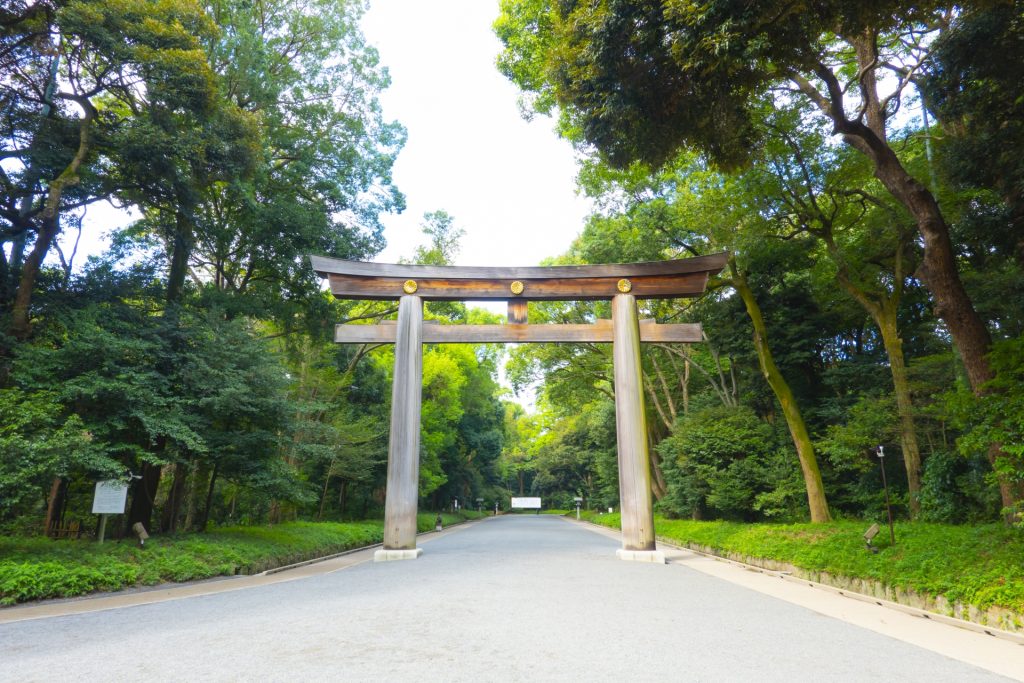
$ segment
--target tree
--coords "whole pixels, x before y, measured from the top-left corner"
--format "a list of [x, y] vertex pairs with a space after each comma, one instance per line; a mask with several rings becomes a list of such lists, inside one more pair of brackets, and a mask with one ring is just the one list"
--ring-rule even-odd
[[879, 331], [889, 363], [900, 426], [900, 443], [906, 470], [912, 517], [920, 511], [921, 458], [915, 425], [914, 410], [899, 323], [901, 304], [913, 266], [919, 258], [912, 224], [899, 206], [891, 206], [876, 190], [858, 158], [841, 149], [832, 151], [815, 131], [801, 130], [798, 112], [779, 112], [774, 120], [776, 136], [765, 141], [765, 165], [744, 173], [752, 195], [760, 198], [750, 208], [752, 214], [765, 216], [769, 223], [768, 232], [776, 231], [779, 239], [791, 240], [807, 233], [824, 245], [823, 255], [832, 265], [828, 273], [870, 316]]
[[[779, 254], [773, 254], [755, 214], [750, 213], [748, 197], [741, 182], [708, 169], [689, 155], [677, 159], [677, 166], [648, 175], [634, 167], [620, 172], [591, 165], [588, 169], [589, 191], [624, 198], [610, 214], [623, 220], [613, 220], [611, 229], [600, 220], [592, 220], [579, 243], [583, 255], [627, 253], [641, 260], [679, 257], [686, 254], [725, 249], [735, 253], [730, 259], [727, 273], [712, 280], [711, 289], [730, 287], [739, 295], [752, 328], [752, 338], [761, 375], [771, 389], [787, 422], [804, 477], [812, 521], [827, 521], [829, 517], [827, 501], [812, 439], [795, 394], [776, 361], [760, 299], [768, 295], [751, 282], [752, 263], [757, 262], [767, 270], [773, 270]], [[719, 383], [719, 396], [728, 399], [726, 388]], [[628, 230], [616, 229], [622, 221], [630, 225]], [[775, 279], [773, 274], [760, 280]]]
[[960, 188], [985, 188], [996, 192], [1006, 207], [1006, 217], [987, 225], [986, 238], [998, 252], [1016, 259], [1019, 264], [1024, 265], [1024, 163], [1017, 151], [1024, 143], [1024, 50], [1020, 40], [1024, 25], [1024, 8], [1019, 1], [983, 3], [962, 8], [955, 24], [935, 41], [932, 68], [914, 81], [925, 93], [926, 103], [938, 117], [944, 133], [939, 161], [948, 175]]
[[[888, 139], [893, 117], [914, 74], [929, 65], [929, 40], [952, 21], [951, 11], [927, 7], [909, 9], [893, 2], [866, 6], [821, 2], [809, 6], [770, 2], [744, 7], [724, 0], [698, 3], [610, 0], [595, 3], [506, 0], [495, 28], [506, 47], [498, 67], [523, 89], [537, 94], [534, 106], [544, 112], [561, 106], [563, 133], [597, 148], [612, 165], [623, 166], [640, 159], [656, 166], [672, 159], [681, 148], [696, 148], [726, 169], [740, 166], [759, 154], [766, 131], [759, 121], [771, 98], [804, 98], [843, 141], [870, 160], [873, 172], [889, 193], [912, 215], [925, 247], [919, 272], [933, 295], [937, 312], [950, 329], [975, 392], [993, 376], [985, 358], [991, 337], [962, 285], [947, 222], [933, 194], [910, 174]], [[881, 93], [883, 71], [897, 73], [896, 85], [886, 95]]]
[[[122, 128], [148, 106], [184, 114], [205, 111], [213, 96], [211, 73], [197, 36], [208, 35], [214, 28], [198, 4], [189, 0], [132, 1], [128, 2], [70, 0], [25, 7], [5, 25], [3, 59], [11, 77], [3, 79], [3, 105], [11, 115], [5, 118], [3, 155], [14, 163], [0, 175], [4, 195], [0, 200], [3, 243], [13, 239], [9, 265], [1, 255], [0, 274], [7, 277], [3, 290], [14, 294], [10, 301], [0, 294], [0, 302], [9, 305], [11, 333], [22, 339], [29, 335], [31, 300], [42, 263], [60, 232], [63, 213], [109, 195], [112, 189], [92, 175], [112, 153]], [[27, 256], [23, 256], [30, 237], [34, 240]]]
[[405, 138], [402, 126], [384, 120], [378, 96], [390, 83], [374, 49], [366, 43], [358, 25], [366, 4], [353, 0], [288, 0], [272, 3], [235, 0], [209, 0], [209, 13], [223, 30], [208, 42], [211, 63], [219, 78], [221, 98], [252, 118], [258, 127], [257, 162], [252, 175], [204, 186], [197, 214], [195, 244], [189, 267], [197, 286], [208, 289], [205, 295], [242, 314], [274, 317], [288, 324], [305, 310], [320, 314], [319, 281], [304, 259], [308, 253], [326, 254], [347, 259], [367, 259], [383, 247], [381, 214], [404, 209], [404, 199], [391, 180], [391, 168]]
[[5, 455], [0, 461], [0, 519], [10, 518], [23, 511], [29, 511], [36, 500], [48, 500], [47, 518], [43, 525], [46, 530], [59, 524], [62, 505], [58, 507], [54, 488], [61, 489], [69, 478], [86, 475], [92, 478], [117, 478], [123, 475], [123, 469], [117, 461], [106, 456], [78, 415], [66, 411], [54, 392], [49, 390], [26, 392], [18, 388], [0, 389], [0, 451]]

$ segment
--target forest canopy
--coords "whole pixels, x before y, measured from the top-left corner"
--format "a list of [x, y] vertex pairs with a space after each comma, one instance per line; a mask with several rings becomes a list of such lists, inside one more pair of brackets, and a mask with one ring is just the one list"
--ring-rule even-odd
[[[546, 264], [593, 264], [664, 260], [727, 252], [728, 264], [698, 300], [642, 301], [641, 318], [703, 324], [703, 344], [644, 344], [642, 380], [656, 509], [673, 518], [828, 522], [835, 518], [881, 519], [884, 472], [898, 517], [931, 522], [1024, 524], [1024, 118], [1024, 2], [1006, 1], [962, 5], [812, 2], [502, 0], [494, 31], [504, 46], [495, 67], [519, 88], [524, 117], [547, 116], [578, 154], [578, 188], [595, 207], [568, 251], [547, 257]], [[129, 507], [117, 534], [139, 521], [155, 532], [203, 530], [211, 525], [378, 518], [384, 503], [393, 348], [333, 344], [334, 323], [365, 324], [396, 317], [395, 302], [336, 301], [324, 291], [307, 255], [370, 261], [384, 248], [382, 217], [406, 209], [391, 173], [407, 133], [380, 108], [390, 75], [360, 30], [364, 0], [13, 0], [0, 13], [0, 534], [52, 533], [87, 520], [94, 482], [114, 478], [130, 484]], [[605, 344], [500, 346], [425, 345], [419, 493], [423, 508], [493, 505], [512, 495], [541, 496], [549, 507], [613, 508], [619, 503], [612, 353]], [[465, 228], [439, 209], [422, 216], [423, 243], [407, 250], [416, 264], [453, 264]], [[588, 323], [611, 316], [609, 301], [530, 302], [531, 323]], [[83, 262], [76, 245], [98, 227], [84, 215], [108, 202], [132, 218], [111, 231], [110, 249]], [[497, 324], [503, 316], [455, 302], [428, 304], [425, 317], [439, 324]], [[501, 381], [538, 394], [530, 410], [512, 400]]]

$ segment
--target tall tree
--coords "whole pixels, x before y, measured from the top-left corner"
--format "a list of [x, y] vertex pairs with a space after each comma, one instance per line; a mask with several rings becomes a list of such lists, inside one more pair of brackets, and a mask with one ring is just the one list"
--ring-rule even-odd
[[214, 70], [220, 77], [220, 96], [258, 122], [260, 160], [252, 176], [227, 183], [209, 183], [203, 190], [198, 209], [196, 247], [189, 264], [198, 285], [214, 285], [207, 295], [234, 301], [221, 304], [251, 315], [273, 315], [283, 320], [299, 315], [298, 306], [318, 306], [319, 282], [304, 259], [307, 254], [316, 253], [351, 259], [367, 259], [383, 247], [381, 214], [404, 209], [404, 198], [392, 182], [391, 167], [406, 137], [402, 126], [384, 119], [378, 97], [389, 84], [388, 71], [380, 65], [376, 50], [367, 44], [358, 26], [366, 5], [359, 0], [286, 0], [279, 2], [236, 0], [210, 0], [206, 6], [222, 31], [206, 44]]
[[805, 233], [819, 239], [836, 281], [871, 317], [879, 331], [889, 363], [898, 415], [900, 440], [910, 496], [909, 506], [913, 517], [920, 511], [921, 461], [911, 392], [899, 321], [902, 300], [919, 254], [915, 245], [913, 225], [901, 207], [892, 205], [867, 176], [860, 158], [853, 157], [844, 149], [830, 149], [818, 132], [802, 130], [793, 111], [777, 115], [776, 135], [765, 143], [765, 164], [743, 174], [754, 202], [749, 205], [750, 214], [765, 216], [770, 224], [765, 231], [787, 241]]
[[[563, 110], [563, 131], [600, 151], [611, 164], [622, 166], [639, 159], [660, 166], [684, 146], [699, 149], [725, 168], [739, 166], [758, 154], [764, 131], [758, 124], [764, 97], [805, 98], [843, 141], [870, 159], [875, 176], [914, 218], [925, 248], [919, 272], [934, 296], [937, 311], [950, 329], [976, 392], [992, 377], [986, 358], [991, 335], [962, 286], [947, 222], [933, 194], [911, 175], [889, 140], [893, 117], [914, 74], [928, 65], [930, 40], [953, 19], [951, 10], [926, 7], [909, 9], [898, 3], [877, 3], [868, 7], [825, 2], [802, 5], [774, 2], [745, 6], [724, 0], [699, 3], [613, 0], [553, 3], [536, 0], [506, 0], [495, 29], [506, 45], [498, 67], [525, 90], [536, 93], [535, 106], [545, 111], [558, 104]], [[883, 95], [883, 73], [898, 73], [895, 87]]]
[[[15, 162], [0, 177], [4, 195], [0, 200], [3, 241], [13, 240], [10, 260], [0, 270], [14, 285], [5, 282], [5, 290], [14, 293], [9, 303], [11, 332], [22, 339], [29, 334], [31, 300], [42, 264], [60, 232], [62, 213], [108, 195], [110, 187], [82, 180], [109, 154], [121, 128], [147, 106], [157, 106], [166, 111], [203, 112], [213, 96], [211, 73], [197, 36], [208, 35], [214, 28], [200, 6], [190, 0], [133, 1], [129, 2], [72, 0], [25, 7], [5, 26], [3, 59], [11, 77], [2, 79], [3, 105], [12, 116], [5, 116], [4, 157]], [[32, 245], [26, 257], [24, 252], [30, 240]]]

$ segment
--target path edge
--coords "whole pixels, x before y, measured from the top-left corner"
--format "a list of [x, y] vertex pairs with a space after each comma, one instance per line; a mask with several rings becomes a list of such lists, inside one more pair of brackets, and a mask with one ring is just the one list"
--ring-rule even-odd
[[[872, 603], [886, 608], [990, 636], [1024, 646], [1024, 632], [1011, 631], [995, 627], [988, 624], [945, 614], [891, 599], [906, 595], [937, 601], [934, 597], [911, 591], [905, 591], [877, 581], [830, 575], [826, 572], [816, 572], [785, 564], [785, 570], [762, 565], [757, 562], [775, 562], [764, 558], [741, 555], [698, 544], [681, 543], [659, 535], [655, 537], [659, 544], [678, 550], [685, 550], [715, 560], [735, 565], [746, 570], [819, 589], [863, 602]], [[876, 585], [887, 597], [852, 590], [848, 584], [857, 582], [866, 585]], [[564, 519], [573, 523], [583, 524], [594, 529], [615, 533], [614, 529], [586, 520], [576, 520], [566, 515]], [[972, 613], [988, 614], [983, 610], [970, 606]], [[1003, 612], [1013, 615], [1019, 620], [1024, 618], [1009, 611], [998, 608]]]

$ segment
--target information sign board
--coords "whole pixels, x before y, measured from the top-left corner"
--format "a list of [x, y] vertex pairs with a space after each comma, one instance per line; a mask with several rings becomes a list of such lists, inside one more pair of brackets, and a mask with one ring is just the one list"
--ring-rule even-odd
[[542, 506], [540, 497], [511, 497], [511, 509], [540, 509]]
[[92, 514], [123, 514], [125, 510], [128, 488], [127, 484], [119, 480], [96, 481], [92, 510]]

